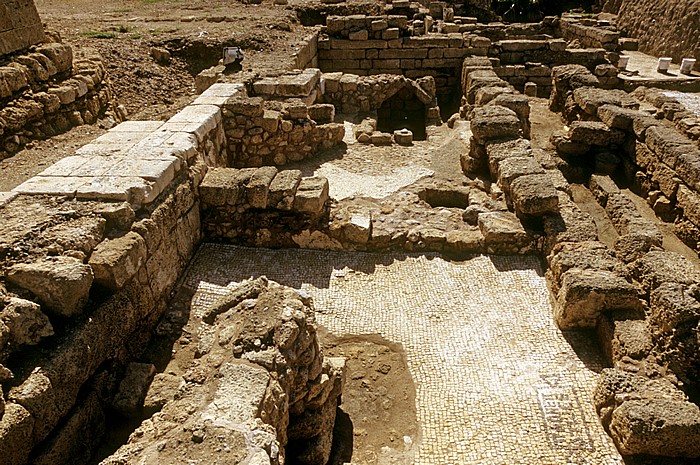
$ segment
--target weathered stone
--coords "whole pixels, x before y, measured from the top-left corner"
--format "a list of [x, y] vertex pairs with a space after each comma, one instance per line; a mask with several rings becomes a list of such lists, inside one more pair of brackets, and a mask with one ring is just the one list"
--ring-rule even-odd
[[9, 302], [0, 313], [0, 322], [4, 323], [8, 329], [9, 342], [12, 346], [29, 345], [36, 345], [42, 338], [52, 336], [54, 332], [53, 328], [48, 318], [40, 310], [40, 306], [32, 302], [18, 298], [10, 298]]
[[518, 177], [510, 184], [510, 190], [514, 208], [517, 213], [527, 216], [540, 216], [558, 211], [558, 202], [559, 194], [546, 174], [532, 174]]
[[612, 179], [608, 176], [594, 174], [591, 177], [589, 183], [589, 188], [598, 202], [603, 207], [605, 207], [609, 196], [619, 194], [620, 190]]
[[613, 144], [620, 144], [624, 141], [625, 133], [620, 131], [608, 128], [604, 123], [591, 121], [574, 121], [570, 127], [570, 138], [573, 143], [606, 146]]
[[266, 208], [268, 203], [269, 187], [278, 172], [277, 168], [271, 166], [259, 168], [254, 172], [246, 186], [246, 195], [248, 202], [252, 208]]
[[697, 285], [691, 285], [668, 282], [661, 284], [650, 293], [650, 305], [649, 324], [656, 331], [663, 333], [670, 333], [680, 327], [686, 328], [696, 326], [700, 318], [700, 303], [697, 299], [700, 295]]
[[603, 243], [596, 241], [584, 241], [582, 242], [564, 242], [561, 246], [557, 248], [555, 254], [548, 257], [549, 269], [555, 282], [559, 282], [564, 273], [573, 268], [603, 270], [612, 271], [619, 267], [621, 264]]
[[328, 179], [321, 177], [311, 177], [309, 178], [303, 178], [298, 186], [293, 205], [294, 210], [304, 213], [318, 214], [322, 212], [325, 205], [329, 198], [329, 190]]
[[230, 168], [210, 168], [200, 184], [200, 193], [203, 204], [215, 206], [235, 205], [242, 201], [243, 196], [238, 181], [238, 170]]
[[483, 144], [491, 140], [517, 138], [521, 133], [520, 122], [515, 112], [507, 108], [500, 106], [487, 106], [475, 108], [471, 121], [471, 128], [474, 136], [478, 143]]
[[490, 212], [477, 215], [479, 228], [484, 238], [484, 244], [487, 249], [488, 253], [505, 254], [519, 253], [524, 250], [527, 250], [532, 244], [532, 238], [523, 227], [520, 221], [513, 213], [507, 212]]
[[119, 388], [112, 404], [115, 410], [127, 416], [131, 416], [139, 413], [142, 406], [151, 382], [155, 374], [155, 368], [153, 364], [135, 363], [130, 363], [127, 367], [125, 376], [120, 383]]
[[59, 256], [42, 259], [32, 263], [15, 265], [11, 267], [7, 275], [8, 281], [29, 291], [36, 295], [45, 307], [58, 315], [70, 317], [79, 314], [83, 309], [88, 299], [88, 294], [93, 281], [93, 273], [91, 267], [72, 257]]
[[678, 253], [666, 251], [656, 250], [646, 254], [632, 264], [631, 269], [633, 275], [643, 286], [647, 292], [651, 291], [664, 283], [676, 283], [689, 285], [700, 282], [700, 271], [686, 258]]
[[5, 410], [4, 414], [0, 419], [0, 455], [3, 459], [3, 463], [9, 465], [22, 465], [26, 463], [34, 443], [32, 439], [35, 420], [25, 408], [18, 404], [10, 402], [5, 405]]
[[113, 291], [121, 289], [139, 270], [146, 260], [147, 252], [145, 240], [135, 232], [129, 232], [123, 236], [113, 239], [108, 239], [99, 244], [90, 257], [89, 264], [93, 271], [95, 282], [100, 285]]
[[651, 339], [643, 319], [628, 319], [627, 316], [632, 312], [622, 311], [613, 311], [603, 315], [599, 320], [599, 324], [597, 329], [599, 337], [602, 341], [603, 348], [609, 360], [613, 363], [620, 361], [625, 357], [638, 360], [644, 358], [649, 352], [652, 346]]
[[646, 454], [654, 456], [687, 457], [700, 457], [700, 408], [691, 402], [660, 398], [639, 400], [628, 400], [613, 411], [609, 427], [610, 433], [617, 446], [623, 454], [634, 455]]
[[510, 184], [517, 178], [521, 176], [537, 174], [544, 174], [544, 171], [540, 165], [535, 161], [533, 157], [511, 157], [500, 161], [498, 165], [497, 177], [499, 185], [506, 195], [510, 192]]
[[291, 210], [292, 208], [296, 191], [302, 178], [302, 173], [298, 170], [285, 170], [277, 173], [270, 184], [269, 189], [267, 207], [283, 210]]
[[620, 309], [641, 309], [636, 287], [615, 273], [607, 270], [599, 270], [571, 268], [561, 276], [561, 286], [557, 298], [557, 304], [555, 310], [555, 321], [561, 330], [572, 329], [595, 328], [601, 313], [607, 310]]
[[35, 370], [29, 376], [21, 385], [11, 389], [9, 394], [8, 399], [26, 408], [35, 420], [33, 431], [33, 445], [45, 439], [62, 414], [56, 402], [55, 391], [51, 381], [45, 372], [41, 370]]
[[505, 159], [513, 157], [531, 157], [532, 154], [530, 140], [519, 138], [512, 139], [491, 141], [485, 144], [485, 150], [488, 160], [489, 169], [493, 178], [498, 178], [498, 165]]

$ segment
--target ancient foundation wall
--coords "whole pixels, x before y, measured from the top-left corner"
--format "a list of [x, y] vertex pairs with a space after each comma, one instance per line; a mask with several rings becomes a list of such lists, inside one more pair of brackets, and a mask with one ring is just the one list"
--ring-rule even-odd
[[21, 50], [43, 41], [45, 37], [42, 23], [35, 6], [33, 0], [3, 0], [0, 3], [0, 56]]
[[[675, 220], [681, 238], [686, 227], [696, 228], [688, 217], [696, 206], [700, 157], [697, 145], [657, 115], [639, 110], [641, 90], [633, 95], [598, 87], [594, 76], [582, 67], [561, 67], [554, 70], [555, 91], [551, 102], [556, 106], [565, 101], [564, 114], [570, 122], [567, 134], [556, 135], [551, 139], [569, 172], [588, 185], [595, 198], [606, 213], [617, 234], [610, 248], [598, 242], [556, 245], [548, 257], [550, 282], [557, 293], [555, 317], [561, 328], [596, 327], [602, 345], [615, 369], [604, 372], [595, 400], [600, 416], [621, 452], [625, 454], [696, 456], [697, 431], [690, 426], [700, 421], [700, 411], [674, 383], [678, 379], [685, 388], [695, 389], [700, 367], [696, 349], [700, 320], [697, 301], [697, 285], [700, 275], [687, 257], [662, 249], [663, 236], [658, 227], [608, 175], [612, 175], [644, 197], [657, 215], [670, 221]], [[632, 410], [643, 405], [646, 421], [636, 417]], [[594, 294], [604, 297], [595, 302], [589, 299]], [[649, 429], [643, 425], [652, 423], [660, 427]], [[657, 91], [650, 91], [651, 100]]]
[[570, 14], [564, 14], [556, 24], [556, 28], [558, 35], [568, 41], [577, 41], [582, 47], [591, 48], [601, 48], [607, 51], [614, 52], [619, 50], [619, 42], [620, 34], [615, 27], [606, 21], [601, 21]]
[[[3, 262], [8, 271], [0, 286], [3, 306], [0, 331], [2, 362], [3, 408], [0, 412], [0, 455], [6, 464], [39, 463], [77, 463], [88, 458], [98, 441], [124, 365], [138, 356], [150, 339], [152, 331], [166, 307], [170, 293], [201, 236], [198, 188], [209, 166], [220, 166], [227, 160], [220, 107], [210, 103], [228, 99], [240, 89], [235, 86], [214, 86], [196, 102], [165, 122], [124, 122], [87, 146], [2, 196]], [[19, 353], [36, 358], [39, 369], [27, 372], [28, 365], [15, 358]]]
[[75, 53], [70, 46], [59, 43], [44, 43], [20, 54], [13, 55], [5, 65], [0, 67], [0, 132], [0, 159], [10, 157], [32, 139], [44, 139], [65, 131], [75, 126], [94, 123], [99, 117], [111, 116], [117, 123], [124, 116], [119, 110], [113, 95], [110, 81], [101, 57], [94, 51], [86, 50]]

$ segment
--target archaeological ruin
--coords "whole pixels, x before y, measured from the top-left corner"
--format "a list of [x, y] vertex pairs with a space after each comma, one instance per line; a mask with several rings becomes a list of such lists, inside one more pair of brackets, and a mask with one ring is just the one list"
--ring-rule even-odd
[[[234, 1], [219, 9], [201, 2], [122, 0], [101, 16], [86, 3], [71, 11], [64, 1], [0, 0], [0, 179], [0, 338], [0, 465], [240, 464], [245, 465], [691, 464], [700, 461], [700, 6], [693, 0], [522, 1], [296, 0]], [[192, 94], [167, 96], [170, 113], [134, 118], [132, 97], [152, 91], [147, 82], [168, 73], [185, 75]], [[113, 25], [107, 31], [57, 31], [63, 14], [77, 23]], [[121, 84], [119, 59], [130, 60], [142, 83]], [[125, 55], [119, 41], [144, 44], [145, 58]], [[236, 46], [236, 62], [219, 61], [222, 48]], [[247, 40], [216, 39], [229, 29]], [[281, 38], [268, 48], [264, 34]], [[271, 24], [254, 27], [256, 14]]]

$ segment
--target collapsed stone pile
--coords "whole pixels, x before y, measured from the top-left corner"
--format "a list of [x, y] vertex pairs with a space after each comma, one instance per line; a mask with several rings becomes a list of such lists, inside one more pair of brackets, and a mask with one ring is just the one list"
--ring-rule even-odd
[[327, 463], [331, 450], [333, 425], [345, 375], [345, 358], [324, 358], [317, 338], [313, 303], [305, 293], [274, 284], [263, 277], [227, 287], [224, 294], [192, 316], [188, 324], [197, 347], [195, 357], [181, 374], [157, 373], [152, 382], [147, 377], [138, 389], [123, 380], [116, 398], [128, 398], [128, 393], [139, 393], [133, 401], [136, 407], [158, 412], [142, 423], [125, 444], [101, 464], [133, 464], [147, 462], [178, 462], [206, 457], [208, 463], [273, 464], [292, 463], [321, 465]]

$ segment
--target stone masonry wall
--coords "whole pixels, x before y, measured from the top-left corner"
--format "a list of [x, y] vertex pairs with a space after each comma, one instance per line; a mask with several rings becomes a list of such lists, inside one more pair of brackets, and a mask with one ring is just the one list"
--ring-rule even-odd
[[550, 283], [556, 295], [555, 318], [561, 328], [596, 328], [602, 345], [615, 369], [605, 370], [596, 393], [596, 409], [619, 450], [626, 455], [697, 457], [700, 453], [695, 445], [700, 439], [700, 410], [677, 386], [695, 390], [700, 372], [697, 344], [700, 327], [700, 297], [697, 292], [700, 273], [689, 260], [680, 254], [665, 250], [661, 230], [607, 174], [631, 185], [633, 190], [644, 197], [657, 214], [669, 221], [675, 220], [677, 230], [691, 222], [686, 216], [693, 211], [692, 195], [697, 197], [696, 174], [700, 153], [696, 144], [660, 118], [664, 115], [641, 110], [637, 98], [646, 92], [639, 90], [632, 95], [596, 87], [596, 77], [582, 68], [567, 66], [555, 69], [555, 90], [552, 102], [560, 107], [569, 122], [569, 132], [551, 138], [558, 152], [581, 182], [585, 182], [613, 225], [616, 235], [610, 248], [593, 238], [577, 244], [560, 243], [554, 246], [548, 258]]
[[210, 169], [201, 186], [202, 212], [202, 226], [204, 234], [211, 239], [252, 246], [277, 247], [296, 247], [293, 237], [301, 233], [321, 229], [328, 220], [329, 204], [329, 188], [327, 179], [320, 177], [302, 178], [300, 170], [290, 170], [278, 171], [275, 167], [268, 166], [260, 168], [235, 169], [229, 168]]
[[[110, 409], [123, 366], [141, 354], [169, 299], [169, 295], [201, 236], [198, 188], [209, 166], [222, 166], [227, 158], [220, 106], [241, 88], [234, 85], [216, 85], [167, 122], [125, 122], [9, 193], [2, 193], [0, 248], [6, 274], [0, 282], [0, 344], [0, 383], [3, 387], [3, 408], [0, 412], [0, 456], [5, 464], [44, 463], [85, 463], [100, 440], [100, 431], [104, 431], [105, 409]], [[19, 350], [37, 363], [29, 365], [13, 357]]]
[[93, 50], [82, 50], [75, 54], [71, 46], [52, 42], [33, 47], [27, 52], [12, 56], [7, 64], [0, 66], [0, 159], [10, 157], [32, 139], [44, 139], [65, 131], [77, 125], [92, 124], [99, 118], [110, 116], [118, 123], [125, 116], [119, 109], [113, 95], [110, 81], [101, 57]]
[[45, 36], [42, 23], [33, 0], [2, 0], [0, 3], [0, 56], [21, 50], [43, 41]]
[[270, 165], [283, 165], [290, 162], [303, 160], [313, 155], [320, 149], [327, 149], [341, 142], [344, 134], [343, 124], [333, 123], [331, 114], [327, 114], [322, 118], [316, 117], [323, 125], [309, 117], [317, 107], [309, 106], [300, 99], [291, 99], [281, 102], [266, 102], [260, 97], [239, 97], [231, 98], [223, 107], [223, 126], [225, 131], [228, 154], [228, 166], [237, 167], [252, 167]]

